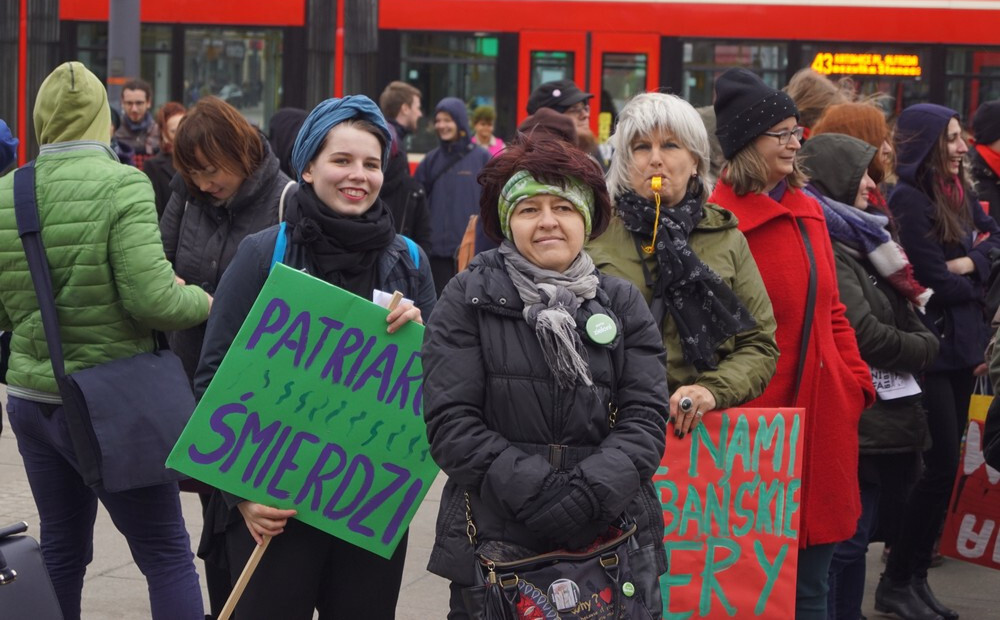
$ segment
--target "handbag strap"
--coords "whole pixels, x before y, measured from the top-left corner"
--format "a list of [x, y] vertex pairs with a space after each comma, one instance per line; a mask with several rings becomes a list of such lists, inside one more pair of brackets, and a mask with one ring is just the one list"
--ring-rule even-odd
[[18, 234], [23, 245], [40, 310], [48, 351], [56, 381], [62, 383], [66, 376], [61, 337], [49, 266], [40, 233], [41, 229], [35, 194], [35, 170], [33, 161], [14, 171], [14, 200]]
[[280, 196], [278, 210], [278, 217], [279, 223], [283, 222], [284, 220], [285, 203], [286, 195], [289, 189], [297, 184], [296, 182], [290, 180], [284, 187]]
[[797, 218], [796, 221], [798, 225], [809, 262], [810, 267], [806, 306], [802, 330], [800, 350], [796, 379], [793, 405], [797, 403], [800, 390], [809, 343], [814, 314], [817, 289], [817, 271], [815, 258], [811, 242], [803, 220]]

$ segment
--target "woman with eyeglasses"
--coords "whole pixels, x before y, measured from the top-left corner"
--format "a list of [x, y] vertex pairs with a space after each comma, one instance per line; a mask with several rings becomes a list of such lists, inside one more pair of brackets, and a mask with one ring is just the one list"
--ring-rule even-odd
[[[615, 213], [605, 234], [586, 246], [600, 272], [624, 278], [640, 289], [659, 327], [667, 354], [667, 380], [672, 393], [669, 402], [674, 435], [681, 437], [694, 430], [706, 412], [737, 406], [761, 395], [774, 373], [779, 353], [775, 339], [775, 324], [771, 303], [743, 234], [737, 228], [737, 219], [728, 211], [706, 201], [709, 146], [707, 131], [696, 109], [676, 95], [646, 93], [635, 96], [622, 109], [612, 141], [615, 150], [607, 182], [615, 203]], [[680, 408], [681, 399], [687, 399], [692, 406]]]
[[802, 133], [795, 104], [787, 94], [768, 86], [751, 71], [741, 68], [728, 70], [715, 82], [717, 133], [727, 163], [709, 200], [735, 213], [773, 303], [780, 355], [776, 373], [762, 395], [746, 406], [804, 408], [802, 480], [800, 504], [799, 551], [796, 590], [796, 619], [801, 620], [825, 620], [827, 611], [828, 572], [835, 544], [853, 536], [861, 510], [857, 477], [858, 455], [858, 423], [861, 411], [873, 404], [875, 393], [869, 369], [860, 356], [854, 334], [839, 298], [830, 238], [820, 206], [802, 190], [806, 180], [796, 160]]

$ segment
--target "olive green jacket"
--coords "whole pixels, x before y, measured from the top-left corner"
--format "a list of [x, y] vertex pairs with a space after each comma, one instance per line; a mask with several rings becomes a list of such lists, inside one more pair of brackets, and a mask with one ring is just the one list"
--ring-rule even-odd
[[[756, 320], [755, 327], [728, 340], [717, 350], [717, 368], [701, 373], [684, 360], [677, 328], [669, 312], [665, 316], [661, 330], [666, 351], [668, 384], [671, 392], [684, 385], [697, 384], [709, 390], [714, 396], [718, 409], [736, 406], [758, 397], [764, 390], [775, 371], [779, 353], [775, 338], [776, 325], [770, 300], [744, 236], [737, 228], [737, 218], [729, 211], [713, 204], [706, 204], [703, 217], [690, 236], [689, 245], [698, 257], [721, 277], [745, 305]], [[652, 300], [652, 290], [647, 286], [639, 256], [632, 234], [626, 230], [620, 217], [614, 216], [605, 234], [587, 244], [586, 248], [600, 272], [626, 279], [639, 288], [648, 303]], [[648, 255], [643, 259], [652, 277], [657, 277], [658, 267], [654, 256]]]

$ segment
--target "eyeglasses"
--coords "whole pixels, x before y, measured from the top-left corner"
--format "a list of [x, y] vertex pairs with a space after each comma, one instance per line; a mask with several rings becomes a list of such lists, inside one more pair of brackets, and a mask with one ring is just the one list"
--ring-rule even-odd
[[584, 114], [589, 113], [590, 109], [590, 104], [587, 102], [580, 102], [571, 106], [565, 110], [564, 114], [580, 116]]
[[791, 137], [794, 136], [800, 143], [804, 134], [804, 128], [800, 126], [796, 126], [794, 129], [777, 132], [762, 132], [762, 135], [778, 138], [779, 145], [785, 145], [789, 143]]

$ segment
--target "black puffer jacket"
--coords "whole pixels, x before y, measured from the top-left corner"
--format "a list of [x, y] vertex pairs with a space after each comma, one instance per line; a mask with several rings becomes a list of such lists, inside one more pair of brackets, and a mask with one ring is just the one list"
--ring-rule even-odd
[[[572, 534], [578, 538], [599, 535], [624, 510], [637, 522], [642, 561], [652, 581], [639, 591], [657, 599], [643, 598], [654, 617], [660, 617], [657, 576], [667, 569], [662, 543], [663, 513], [651, 481], [664, 451], [668, 396], [662, 340], [642, 296], [634, 286], [618, 278], [601, 276], [597, 297], [583, 303], [576, 317], [596, 387], [578, 385], [568, 390], [559, 389], [544, 361], [537, 337], [522, 316], [523, 304], [496, 250], [477, 255], [470, 266], [447, 285], [425, 332], [423, 400], [432, 456], [449, 477], [442, 498], [429, 570], [463, 585], [474, 582], [474, 558], [466, 530], [464, 491], [468, 491], [480, 543], [492, 540], [513, 543], [542, 553], [559, 546], [538, 533], [559, 524], [538, 523], [533, 504], [551, 482], [550, 445], [570, 446], [564, 474], [596, 508], [596, 517]], [[618, 337], [607, 347], [589, 341], [584, 327], [589, 316], [604, 312], [618, 323]], [[609, 422], [609, 403], [618, 403], [613, 428]]]
[[[272, 154], [267, 141], [262, 138], [266, 153], [263, 161], [243, 183], [224, 207], [215, 206], [209, 197], [203, 194], [190, 192], [180, 175], [176, 175], [171, 185], [173, 192], [160, 223], [161, 233], [167, 258], [173, 264], [175, 273], [188, 283], [197, 284], [213, 295], [223, 274], [235, 255], [240, 242], [247, 236], [277, 223], [279, 199], [290, 178], [280, 171], [277, 158]], [[205, 331], [205, 323], [193, 328], [168, 334], [171, 347], [182, 361], [189, 378], [193, 378], [198, 362]]]

